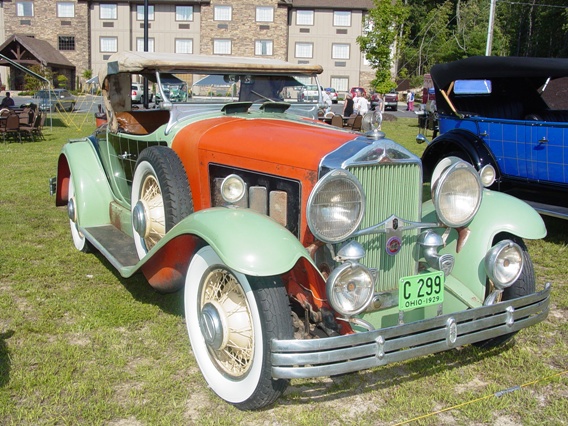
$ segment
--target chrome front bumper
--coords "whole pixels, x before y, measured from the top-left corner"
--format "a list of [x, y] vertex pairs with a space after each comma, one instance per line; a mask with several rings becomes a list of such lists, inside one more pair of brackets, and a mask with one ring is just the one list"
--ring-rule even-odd
[[271, 346], [272, 374], [274, 378], [306, 378], [337, 375], [361, 370], [418, 357], [477, 342], [514, 332], [542, 321], [548, 316], [551, 286], [547, 283], [543, 291], [516, 299], [411, 323], [365, 332], [329, 338], [306, 340], [272, 340]]

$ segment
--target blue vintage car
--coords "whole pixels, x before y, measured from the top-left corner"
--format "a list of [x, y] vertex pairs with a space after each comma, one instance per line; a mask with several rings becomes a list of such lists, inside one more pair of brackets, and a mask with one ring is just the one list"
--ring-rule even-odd
[[[479, 172], [485, 167], [487, 179], [496, 178], [490, 188], [508, 193], [526, 201], [542, 214], [568, 219], [568, 58], [471, 57], [465, 59], [432, 67], [431, 74], [435, 86], [440, 135], [429, 144], [422, 156], [425, 180], [429, 181], [436, 164], [444, 158], [454, 156], [470, 162]], [[419, 142], [424, 141], [424, 137], [419, 137]]]

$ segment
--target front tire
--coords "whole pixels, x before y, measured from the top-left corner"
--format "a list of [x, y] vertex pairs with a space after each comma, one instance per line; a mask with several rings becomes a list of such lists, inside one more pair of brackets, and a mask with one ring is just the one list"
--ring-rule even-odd
[[[493, 242], [496, 244], [505, 239], [511, 240], [521, 247], [523, 254], [523, 268], [519, 277], [513, 285], [505, 289], [498, 300], [496, 302], [506, 301], [535, 293], [536, 289], [534, 267], [526, 246], [520, 238], [510, 234], [502, 234]], [[504, 345], [513, 339], [517, 331], [475, 343], [474, 345], [484, 349], [488, 349]], [[492, 289], [488, 282], [486, 296], [487, 297]]]
[[163, 237], [170, 230], [181, 220], [193, 212], [193, 203], [187, 177], [183, 165], [176, 153], [169, 148], [160, 146], [153, 146], [143, 150], [137, 162], [133, 179], [131, 203], [134, 241], [139, 258], [142, 259]]
[[226, 401], [243, 410], [254, 410], [272, 404], [288, 386], [288, 380], [271, 378], [270, 343], [272, 339], [293, 339], [293, 329], [287, 295], [280, 277], [258, 277], [246, 276], [228, 268], [210, 246], [206, 246], [197, 253], [192, 260], [187, 273], [185, 287], [185, 315], [191, 346], [198, 364], [205, 379], [214, 392]]

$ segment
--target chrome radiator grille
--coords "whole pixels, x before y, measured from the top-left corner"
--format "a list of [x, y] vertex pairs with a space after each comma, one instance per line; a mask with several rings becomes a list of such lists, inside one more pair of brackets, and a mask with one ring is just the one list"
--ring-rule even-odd
[[[422, 190], [421, 170], [419, 164], [413, 163], [398, 163], [385, 163], [367, 166], [351, 166], [347, 169], [358, 178], [364, 189], [366, 196], [366, 214], [360, 228], [363, 229], [377, 224], [394, 215], [403, 220], [419, 222], [421, 218], [421, 206]], [[368, 267], [376, 271], [376, 291], [392, 290], [398, 287], [398, 281], [400, 277], [417, 274], [417, 261], [416, 242], [420, 230], [402, 231], [402, 249], [395, 255], [388, 255], [386, 249], [387, 236], [383, 233], [361, 236], [356, 239], [366, 249], [366, 255], [362, 262]]]

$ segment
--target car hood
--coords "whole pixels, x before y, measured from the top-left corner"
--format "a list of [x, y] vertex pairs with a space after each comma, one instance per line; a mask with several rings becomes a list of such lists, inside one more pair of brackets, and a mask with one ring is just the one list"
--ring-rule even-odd
[[[334, 150], [348, 141], [355, 139], [356, 135], [352, 133], [335, 129], [330, 126], [318, 123], [308, 119], [295, 121], [272, 118], [262, 118], [220, 117], [220, 118], [204, 120], [189, 124], [178, 132], [172, 143], [172, 148], [183, 157], [197, 154], [201, 156], [203, 152], [225, 154], [231, 155], [234, 163], [248, 159], [253, 159], [260, 162], [284, 165], [309, 170], [317, 171], [321, 160], [326, 154]], [[197, 148], [201, 154], [196, 153]]]

